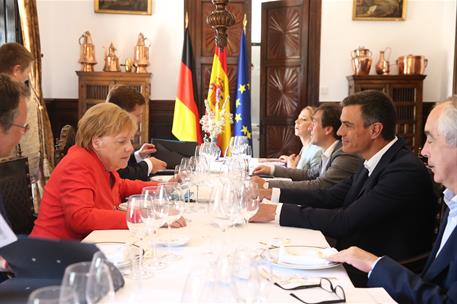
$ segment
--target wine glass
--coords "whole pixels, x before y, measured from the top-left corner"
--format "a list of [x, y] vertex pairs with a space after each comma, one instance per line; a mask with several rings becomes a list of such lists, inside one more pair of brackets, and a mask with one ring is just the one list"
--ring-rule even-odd
[[134, 279], [139, 279], [146, 278], [152, 275], [152, 274], [145, 270], [143, 266], [143, 242], [145, 238], [148, 234], [148, 227], [144, 221], [142, 214], [147, 206], [148, 197], [143, 194], [139, 195], [132, 195], [128, 198], [128, 202], [126, 215], [126, 219], [127, 225], [130, 231], [139, 242], [139, 255], [132, 255], [132, 275]]
[[88, 304], [94, 304], [100, 302], [113, 303], [115, 296], [112, 278], [108, 265], [101, 259], [96, 258], [96, 259], [92, 261], [90, 268], [90, 274], [87, 281], [86, 292], [86, 299]]
[[152, 231], [152, 237], [151, 241], [152, 243], [153, 257], [152, 261], [148, 266], [149, 269], [156, 270], [164, 269], [166, 265], [160, 259], [157, 252], [157, 246], [158, 232], [159, 228], [165, 224], [167, 219], [169, 206], [170, 196], [164, 184], [159, 184], [155, 186], [144, 187], [142, 193], [148, 197], [147, 206], [142, 214], [143, 219], [147, 225]]
[[244, 181], [242, 188], [241, 202], [241, 213], [246, 223], [248, 222], [250, 218], [254, 216], [257, 212], [259, 208], [260, 202], [258, 184], [253, 182], [249, 179]]
[[61, 286], [48, 286], [46, 287], [38, 288], [31, 293], [28, 298], [27, 304], [78, 304], [77, 296], [73, 288]]

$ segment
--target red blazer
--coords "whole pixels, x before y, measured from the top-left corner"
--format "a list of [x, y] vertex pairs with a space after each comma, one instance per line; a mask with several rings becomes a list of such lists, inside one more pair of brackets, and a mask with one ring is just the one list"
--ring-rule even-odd
[[[74, 145], [54, 170], [44, 190], [44, 194], [41, 203], [38, 217], [30, 236], [57, 239], [72, 239], [81, 240], [94, 230], [111, 229], [127, 229], [125, 212], [117, 210], [117, 206], [129, 195], [141, 193], [143, 187], [158, 184], [154, 182], [134, 181], [120, 178], [117, 172], [107, 172], [94, 152]], [[114, 181], [114, 185], [110, 187], [110, 176]]]

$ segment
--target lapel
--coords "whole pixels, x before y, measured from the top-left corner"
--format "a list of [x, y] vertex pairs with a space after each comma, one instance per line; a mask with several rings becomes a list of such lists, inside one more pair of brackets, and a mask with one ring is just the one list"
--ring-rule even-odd
[[446, 219], [443, 224], [440, 228], [440, 233], [435, 243], [432, 251], [426, 266], [424, 270], [424, 279], [431, 280], [440, 274], [449, 264], [455, 258], [455, 254], [457, 251], [457, 229], [454, 229], [436, 259], [435, 258], [436, 253], [440, 245], [445, 227], [447, 222], [447, 218], [448, 210], [445, 215]]
[[338, 140], [338, 142], [331, 154], [329, 158], [329, 160], [326, 166], [325, 170], [327, 171], [333, 161], [337, 153], [340, 153], [340, 149], [342, 148], [342, 144], [341, 140]]
[[392, 160], [397, 154], [405, 145], [404, 139], [399, 138], [384, 154], [381, 158], [379, 162], [372, 173], [368, 178], [361, 189], [358, 194], [354, 199], [358, 199], [367, 189], [371, 189], [378, 181], [378, 177], [383, 170], [392, 162]]

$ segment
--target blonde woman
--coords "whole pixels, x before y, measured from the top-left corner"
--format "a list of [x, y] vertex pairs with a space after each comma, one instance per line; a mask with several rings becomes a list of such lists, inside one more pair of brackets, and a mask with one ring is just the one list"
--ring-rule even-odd
[[[45, 188], [38, 218], [30, 236], [57, 239], [70, 239], [81, 240], [94, 230], [103, 229], [127, 229], [125, 212], [116, 209], [127, 196], [141, 192], [143, 187], [155, 185], [155, 182], [134, 181], [120, 178], [117, 170], [126, 167], [133, 149], [131, 142], [137, 128], [137, 123], [134, 117], [116, 105], [109, 103], [103, 103], [91, 107], [84, 115], [79, 122], [76, 137], [76, 145], [70, 148], [68, 153], [59, 163], [53, 172]], [[182, 219], [175, 224], [179, 226], [185, 224]]]
[[[299, 137], [303, 147], [298, 155], [294, 154], [287, 156], [280, 156], [287, 164], [287, 168], [307, 170], [310, 173], [309, 178], [314, 178], [318, 176], [320, 171], [321, 159], [322, 151], [320, 147], [311, 143], [311, 136], [312, 118], [315, 112], [316, 108], [309, 106], [304, 107], [295, 121], [295, 135]], [[263, 174], [288, 177], [287, 172], [283, 172], [281, 167], [261, 165], [254, 170], [253, 174]], [[281, 173], [276, 172], [281, 169]]]

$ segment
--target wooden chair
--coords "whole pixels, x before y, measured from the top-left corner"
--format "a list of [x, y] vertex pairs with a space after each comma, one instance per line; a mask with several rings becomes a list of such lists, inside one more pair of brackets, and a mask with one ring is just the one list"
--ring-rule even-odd
[[5, 206], [7, 216], [12, 225], [13, 231], [17, 234], [29, 234], [33, 227], [36, 216], [34, 210], [29, 171], [28, 162], [27, 158], [21, 157], [9, 159], [0, 162], [0, 190]]
[[75, 144], [75, 131], [72, 125], [65, 125], [61, 130], [59, 139], [56, 140], [55, 155], [55, 165], [57, 165], [60, 160], [65, 156], [68, 151], [69, 148]]

